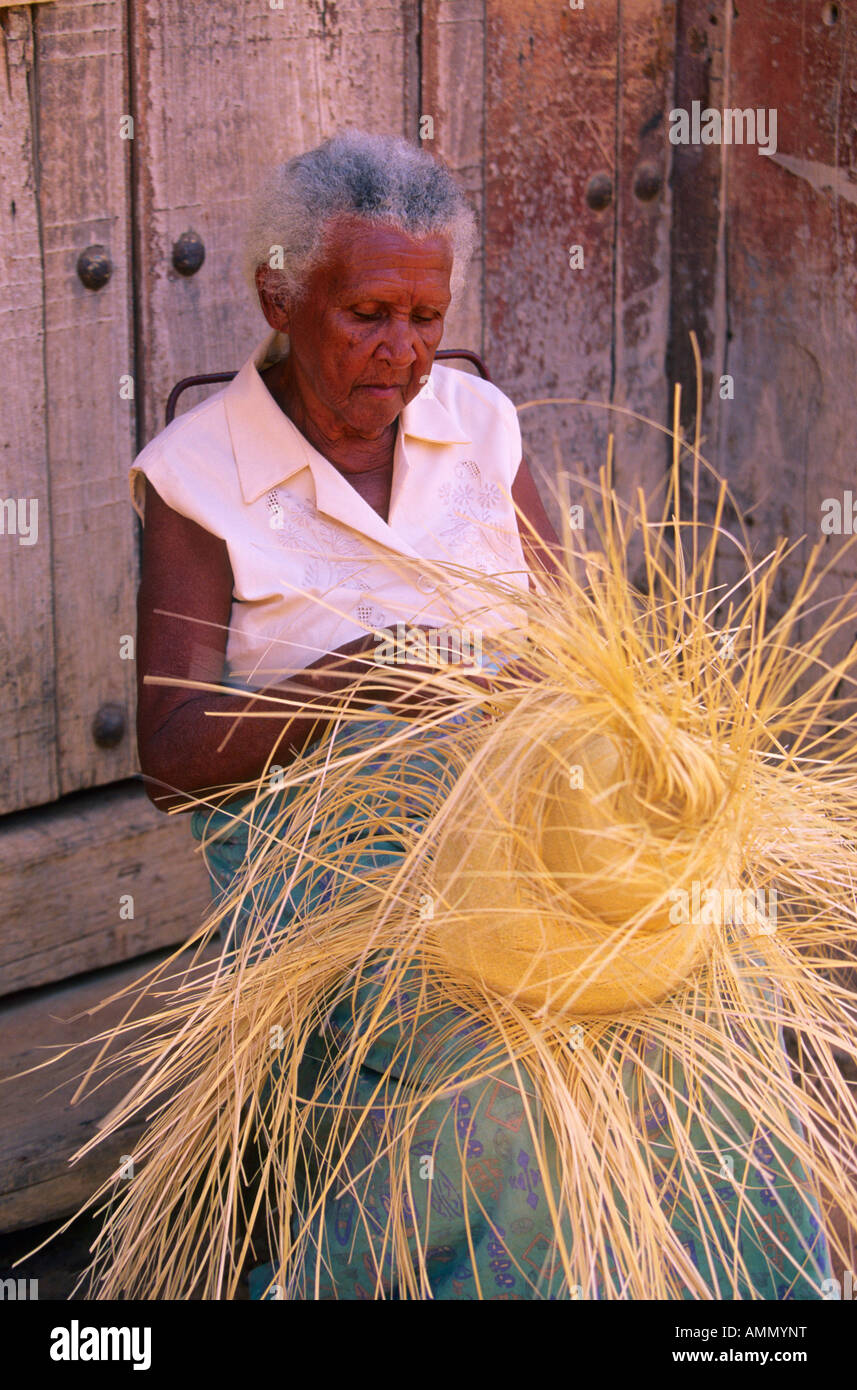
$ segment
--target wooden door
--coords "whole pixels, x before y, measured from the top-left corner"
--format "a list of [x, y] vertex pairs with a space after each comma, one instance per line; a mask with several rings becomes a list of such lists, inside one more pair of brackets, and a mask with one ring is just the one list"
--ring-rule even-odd
[[[133, 717], [134, 662], [123, 658], [122, 637], [134, 633], [135, 540], [128, 516], [125, 473], [134, 453], [134, 403], [127, 395], [132, 370], [130, 226], [130, 142], [121, 138], [121, 117], [128, 110], [126, 8], [122, 0], [64, 0], [57, 4], [0, 9], [6, 78], [0, 85], [0, 132], [3, 188], [0, 203], [0, 269], [5, 323], [0, 500], [35, 508], [37, 526], [32, 543], [6, 526], [0, 540], [2, 710], [0, 714], [0, 814], [129, 776], [134, 772]], [[113, 268], [101, 289], [87, 289], [78, 272], [79, 258], [91, 248], [90, 261], [103, 257]]]
[[[132, 455], [160, 430], [168, 388], [184, 374], [239, 367], [266, 327], [239, 273], [242, 217], [261, 170], [349, 124], [419, 136], [459, 174], [481, 214], [482, 241], [465, 295], [448, 322], [444, 346], [480, 347], [498, 384], [518, 403], [572, 395], [583, 403], [523, 409], [524, 447], [548, 492], [558, 472], [591, 482], [614, 434], [616, 479], [624, 495], [659, 482], [670, 454], [663, 435], [634, 421], [634, 411], [668, 426], [674, 379], [683, 384], [687, 428], [695, 389], [688, 335], [695, 330], [703, 352], [706, 453], [732, 480], [764, 550], [776, 532], [819, 536], [821, 502], [851, 488], [855, 308], [855, 1], [766, 0], [736, 8], [725, 0], [377, 0], [217, 0], [59, 0], [0, 8], [0, 303], [4, 317], [4, 389], [0, 398], [0, 680], [0, 917], [0, 991], [11, 994], [76, 978], [83, 1000], [125, 978], [126, 962], [190, 935], [208, 900], [206, 876], [182, 819], [158, 816], [137, 781], [132, 726], [137, 532], [126, 489]], [[66, 1210], [65, 1163], [76, 1115], [50, 1108], [0, 1155], [0, 1221], [9, 1225]], [[673, 147], [666, 134], [670, 108], [695, 101], [780, 108], [779, 149], [767, 159], [748, 149]], [[837, 559], [828, 593], [852, 578], [853, 556], [842, 534], [827, 541]], [[192, 233], [206, 254], [193, 275], [178, 273], [174, 248]], [[38, 996], [45, 1017], [61, 1008], [58, 993]], [[26, 1184], [43, 1183], [44, 1205], [25, 1199]], [[735, 382], [732, 398], [719, 394], [724, 374]]]
[[[9, 368], [2, 423], [0, 579], [3, 584], [0, 815], [131, 776], [137, 769], [133, 734], [136, 531], [127, 493], [127, 470], [136, 450], [162, 428], [165, 397], [178, 376], [239, 365], [266, 327], [239, 274], [242, 215], [263, 167], [307, 147], [345, 124], [367, 124], [379, 130], [413, 130], [416, 4], [409, 0], [388, 13], [373, 0], [337, 8], [286, 0], [282, 8], [238, 0], [212, 5], [166, 0], [60, 0], [34, 8], [0, 7], [7, 82], [0, 85], [0, 133], [4, 183], [0, 220], [0, 258]], [[193, 277], [174, 269], [174, 244], [189, 231], [200, 238], [206, 259]], [[100, 265], [110, 265], [103, 284], [94, 279]]]
[[[769, 609], [775, 618], [789, 602], [811, 545], [823, 542], [822, 562], [833, 566], [818, 598], [838, 599], [857, 578], [857, 552], [848, 531], [823, 532], [824, 501], [857, 499], [857, 478], [852, 441], [857, 430], [857, 397], [852, 384], [857, 338], [857, 4], [767, 0], [736, 8], [723, 0], [685, 0], [678, 13], [676, 106], [776, 112], [775, 142], [766, 122], [764, 155], [757, 143], [676, 146], [674, 171], [673, 286], [670, 368], [692, 397], [693, 373], [687, 334], [695, 329], [703, 352], [705, 452], [735, 490], [739, 510], [759, 556], [769, 553], [778, 535], [800, 545], [783, 569]], [[835, 660], [857, 640], [857, 612], [827, 653]], [[735, 563], [724, 549], [718, 573], [722, 582], [735, 579]], [[811, 636], [817, 618], [807, 615], [802, 635]], [[691, 399], [683, 417], [690, 425]]]

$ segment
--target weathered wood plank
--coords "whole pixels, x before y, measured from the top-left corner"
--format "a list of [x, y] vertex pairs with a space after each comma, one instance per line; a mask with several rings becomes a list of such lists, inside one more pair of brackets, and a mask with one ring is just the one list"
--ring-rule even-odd
[[[95, 1048], [83, 1047], [40, 1071], [22, 1074], [64, 1048], [82, 1042], [119, 1022], [129, 1005], [128, 998], [115, 1002], [91, 1016], [76, 1017], [142, 977], [159, 960], [157, 956], [0, 1005], [0, 1231], [21, 1229], [72, 1214], [118, 1166], [121, 1157], [132, 1152], [143, 1125], [127, 1126], [72, 1168], [68, 1159], [96, 1133], [98, 1124], [129, 1089], [134, 1075], [122, 1077], [84, 1095], [75, 1106], [70, 1103], [79, 1078], [95, 1056]], [[144, 1004], [135, 1009], [135, 1017], [144, 1017]], [[206, 957], [216, 956], [218, 947], [210, 947]], [[189, 964], [191, 952], [182, 958]]]
[[[188, 7], [183, 0], [140, 0], [135, 6], [134, 46], [140, 119], [137, 142], [141, 340], [144, 354], [138, 368], [145, 385], [142, 445], [162, 428], [165, 399], [175, 380], [191, 373], [238, 367], [265, 330], [265, 323], [240, 274], [243, 227], [248, 200], [263, 170], [313, 145], [345, 125], [413, 134], [406, 103], [413, 100], [414, 15], [397, 0], [357, 0], [345, 7], [321, 3], [249, 6], [240, 0]], [[185, 279], [172, 268], [172, 247], [180, 235], [191, 228], [204, 240], [205, 262], [195, 275]], [[181, 400], [184, 409], [200, 397], [189, 391]]]
[[[591, 0], [581, 12], [535, 0], [488, 0], [486, 7], [485, 142], [485, 346], [500, 385], [519, 404], [542, 397], [567, 396], [598, 402], [610, 401], [613, 385], [616, 104], [618, 26], [616, 0]], [[558, 471], [593, 478], [606, 456], [609, 422], [604, 411], [585, 407], [544, 406], [521, 412], [524, 451], [543, 481], [546, 504]], [[608, 191], [600, 203], [596, 192], [586, 201], [595, 179], [604, 181]], [[571, 502], [583, 500], [573, 483]]]
[[[670, 388], [676, 381], [682, 386], [681, 425], [685, 435], [692, 435], [696, 406], [696, 375], [690, 332], [696, 332], [702, 362], [703, 454], [716, 466], [720, 458], [719, 431], [725, 419], [720, 407], [719, 381], [726, 368], [728, 354], [725, 265], [726, 216], [723, 147], [715, 144], [675, 144], [672, 149], [671, 314], [667, 372]], [[693, 102], [720, 110], [729, 102], [728, 51], [731, 20], [729, 0], [678, 0], [676, 21], [674, 109], [691, 111]], [[713, 489], [704, 469], [700, 476], [700, 514], [710, 517]], [[683, 504], [686, 511], [690, 505], [691, 464], [683, 469]]]
[[[670, 147], [665, 136], [674, 78], [675, 5], [662, 0], [622, 0], [619, 39], [617, 83], [618, 174], [616, 181], [616, 250], [614, 332], [615, 377], [612, 400], [662, 425], [670, 423], [671, 391], [665, 373], [669, 323], [670, 283]], [[662, 482], [669, 451], [662, 432], [618, 414], [610, 414], [616, 436], [614, 477], [621, 495], [630, 502], [641, 485], [648, 494]]]
[[[120, 637], [134, 633], [135, 543], [128, 509], [126, 471], [134, 452], [135, 402], [121, 396], [122, 378], [133, 372], [131, 349], [128, 177], [131, 141], [121, 138], [120, 120], [127, 113], [125, 8], [121, 0], [67, 0], [35, 12], [40, 180], [39, 195], [43, 241], [45, 296], [45, 355], [53, 560], [60, 792], [66, 793], [128, 777], [136, 768], [133, 734], [134, 661], [120, 659]], [[76, 272], [79, 253], [93, 245], [105, 246], [114, 267], [108, 283], [98, 291], [86, 288]], [[91, 727], [100, 707], [112, 703], [124, 711], [125, 733], [116, 746], [98, 746]]]
[[[43, 282], [38, 200], [38, 160], [35, 148], [29, 90], [33, 77], [32, 17], [23, 6], [0, 16], [0, 40], [4, 78], [0, 83], [0, 345], [3, 357], [3, 388], [0, 394], [0, 655], [0, 747], [0, 814], [53, 799], [58, 791], [53, 635], [50, 495], [47, 465], [43, 347]], [[14, 526], [1, 505], [7, 500], [14, 507]]]
[[187, 815], [167, 817], [152, 807], [139, 784], [129, 783], [54, 807], [7, 818], [0, 839], [0, 994], [6, 995], [110, 965], [189, 938], [209, 904], [208, 876], [190, 833]]
[[[425, 148], [442, 159], [456, 175], [469, 196], [483, 233], [485, 224], [483, 174], [485, 29], [483, 0], [425, 0], [422, 6], [421, 47], [421, 118], [429, 117], [433, 123], [433, 138], [424, 141]], [[461, 345], [485, 352], [483, 314], [484, 234], [471, 262], [467, 284], [458, 301], [446, 318], [444, 346]], [[489, 368], [493, 368], [492, 353], [487, 348]]]

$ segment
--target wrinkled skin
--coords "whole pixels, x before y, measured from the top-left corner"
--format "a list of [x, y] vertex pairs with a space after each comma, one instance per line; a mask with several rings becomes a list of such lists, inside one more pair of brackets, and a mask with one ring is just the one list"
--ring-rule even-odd
[[[262, 307], [270, 326], [290, 334], [290, 355], [269, 371], [267, 381], [275, 397], [303, 432], [315, 435], [342, 460], [346, 471], [359, 470], [361, 459], [385, 447], [395, 436], [395, 422], [403, 407], [419, 393], [443, 334], [444, 318], [450, 302], [451, 246], [441, 235], [417, 239], [391, 228], [341, 219], [328, 234], [325, 260], [311, 273], [304, 298], [292, 309], [278, 298], [274, 273], [262, 268], [256, 273]], [[372, 393], [372, 385], [391, 388], [385, 397]]]

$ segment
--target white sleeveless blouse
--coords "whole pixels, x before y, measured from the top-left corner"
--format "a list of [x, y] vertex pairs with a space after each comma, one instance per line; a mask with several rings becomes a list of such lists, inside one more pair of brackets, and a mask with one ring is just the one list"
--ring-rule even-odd
[[[523, 448], [514, 404], [491, 383], [435, 363], [427, 386], [399, 415], [388, 521], [384, 521], [327, 459], [314, 449], [272, 398], [259, 373], [287, 350], [287, 338], [272, 332], [262, 342], [231, 383], [179, 417], [140, 452], [130, 471], [131, 497], [138, 515], [144, 520], [145, 475], [167, 505], [225, 541], [235, 581], [226, 655], [229, 678], [253, 688], [271, 684], [372, 629], [394, 629], [398, 623], [477, 627], [488, 633], [521, 624], [516, 604], [502, 605], [479, 590], [479, 574], [502, 575], [516, 589], [526, 590], [529, 576], [510, 493]], [[428, 566], [447, 563], [467, 571], [451, 591]], [[208, 634], [200, 631], [200, 645], [212, 645]]]

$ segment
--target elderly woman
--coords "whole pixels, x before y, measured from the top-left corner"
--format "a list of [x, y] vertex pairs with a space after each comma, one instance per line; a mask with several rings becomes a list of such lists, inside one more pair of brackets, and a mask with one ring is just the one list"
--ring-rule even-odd
[[[258, 196], [248, 242], [248, 272], [271, 330], [229, 385], [183, 415], [140, 452], [131, 474], [132, 496], [144, 524], [143, 570], [139, 596], [138, 750], [149, 796], [162, 809], [181, 804], [181, 795], [252, 781], [263, 773], [275, 747], [280, 761], [302, 750], [323, 731], [331, 697], [362, 675], [366, 705], [418, 710], [433, 698], [423, 663], [413, 663], [414, 689], [402, 688], [409, 663], [395, 660], [395, 683], [366, 658], [379, 641], [372, 633], [404, 624], [458, 631], [477, 610], [480, 633], [509, 624], [509, 616], [479, 600], [478, 573], [501, 573], [522, 588], [536, 569], [551, 569], [556, 538], [525, 462], [514, 405], [484, 380], [433, 364], [453, 295], [461, 288], [474, 241], [474, 215], [450, 175], [433, 159], [400, 139], [349, 132], [275, 169]], [[142, 683], [146, 674], [297, 696], [301, 713], [232, 721], [208, 718], [206, 710], [242, 714], [247, 696], [204, 693], [182, 685]], [[246, 833], [228, 806], [222, 814], [221, 835], [205, 847], [214, 889], [225, 889], [247, 853]], [[465, 1296], [467, 1249], [450, 1259], [456, 1235], [454, 1217], [441, 1239], [435, 1297]], [[360, 1297], [366, 1276], [358, 1255], [343, 1263], [329, 1297]], [[505, 1220], [530, 1218], [532, 1200], [511, 1169]], [[470, 578], [451, 595], [436, 588], [429, 571], [446, 562], [462, 568]], [[498, 1280], [496, 1243], [487, 1230], [483, 1252], [490, 1286], [507, 1295], [508, 1274]], [[198, 837], [219, 827], [209, 811], [196, 811], [192, 825]]]
[[[283, 674], [299, 671], [305, 713], [278, 721], [242, 720], [222, 748], [223, 723], [205, 717], [204, 709], [241, 712], [248, 702], [239, 696], [200, 694], [169, 686], [139, 685], [138, 736], [142, 769], [154, 804], [167, 808], [166, 788], [189, 793], [259, 775], [275, 742], [281, 754], [301, 749], [320, 727], [311, 692], [323, 700], [367, 668], [358, 653], [376, 644], [369, 631], [411, 621], [431, 627], [449, 624], [452, 616], [419, 562], [449, 560], [482, 571], [516, 571], [526, 585], [529, 562], [550, 567], [549, 547], [557, 542], [522, 453], [516, 413], [509, 399], [480, 379], [433, 364], [453, 293], [460, 288], [474, 239], [473, 215], [444, 168], [400, 140], [348, 134], [279, 168], [261, 191], [249, 244], [249, 262], [269, 333], [229, 386], [180, 417], [141, 452], [132, 471], [132, 496], [145, 525], [139, 608], [139, 672], [220, 682], [225, 661], [229, 678], [242, 686], [283, 688]], [[389, 694], [378, 681], [367, 697]]]
[[[503, 576], [510, 594], [538, 583], [538, 571], [552, 571], [557, 540], [524, 461], [515, 408], [494, 386], [433, 363], [452, 296], [460, 289], [474, 238], [474, 218], [450, 175], [431, 158], [400, 140], [350, 132], [275, 169], [258, 196], [248, 244], [248, 273], [271, 331], [227, 387], [184, 414], [142, 451], [131, 473], [133, 498], [145, 525], [139, 609], [139, 750], [150, 797], [164, 809], [205, 792], [209, 805], [193, 813], [216, 893], [226, 892], [249, 854], [241, 797], [217, 807], [211, 791], [256, 782], [275, 759], [295, 758], [329, 730], [337, 693], [359, 686], [366, 710], [357, 737], [381, 740], [387, 716], [423, 712], [436, 696], [423, 663], [395, 660], [395, 679], [370, 658], [381, 628], [465, 629], [487, 633], [515, 626], [486, 576]], [[519, 1077], [501, 1067], [477, 1086], [427, 1104], [418, 1136], [436, 1165], [421, 1229], [415, 1212], [414, 1251], [419, 1246], [425, 1296], [441, 1299], [575, 1297], [554, 1282], [556, 1235], [547, 1195], [552, 1181], [528, 1151]], [[351, 1159], [373, 1173], [358, 1218], [348, 1195], [326, 1212], [312, 1242], [323, 1256], [296, 1277], [286, 1296], [353, 1299], [397, 1295], [396, 1273], [375, 1250], [391, 1193], [371, 1144], [371, 1115], [386, 1084], [411, 1085], [393, 1027], [362, 1064], [351, 1095], [366, 1120]], [[825, 1267], [818, 1224], [806, 1203], [791, 1197], [788, 1176], [781, 1204], [793, 1214], [778, 1241], [799, 1271], [812, 1248]], [[768, 1256], [748, 1240], [744, 1256], [756, 1297], [805, 1296], [812, 1284], [777, 1274]], [[343, 829], [361, 874], [397, 852], [396, 844], [375, 845], [363, 810]], [[455, 1177], [464, 1151], [482, 1217], [466, 1219]], [[733, 1290], [736, 1277], [726, 1258], [704, 1271], [711, 1289]], [[744, 1199], [727, 1187], [719, 1216], [735, 1231]], [[291, 697], [296, 713], [280, 702], [262, 719], [237, 717], [267, 697]], [[676, 1212], [674, 1230], [695, 1261], [693, 1219]], [[266, 905], [250, 894], [235, 917], [236, 936]], [[315, 908], [326, 903], [326, 871], [301, 888]], [[315, 1040], [303, 1062], [310, 1094], [314, 1067], [328, 1043]], [[193, 683], [225, 684], [256, 694], [200, 693]], [[471, 649], [469, 681], [490, 689]], [[270, 1266], [255, 1280], [258, 1295], [273, 1281]], [[437, 582], [444, 565], [459, 583]]]

